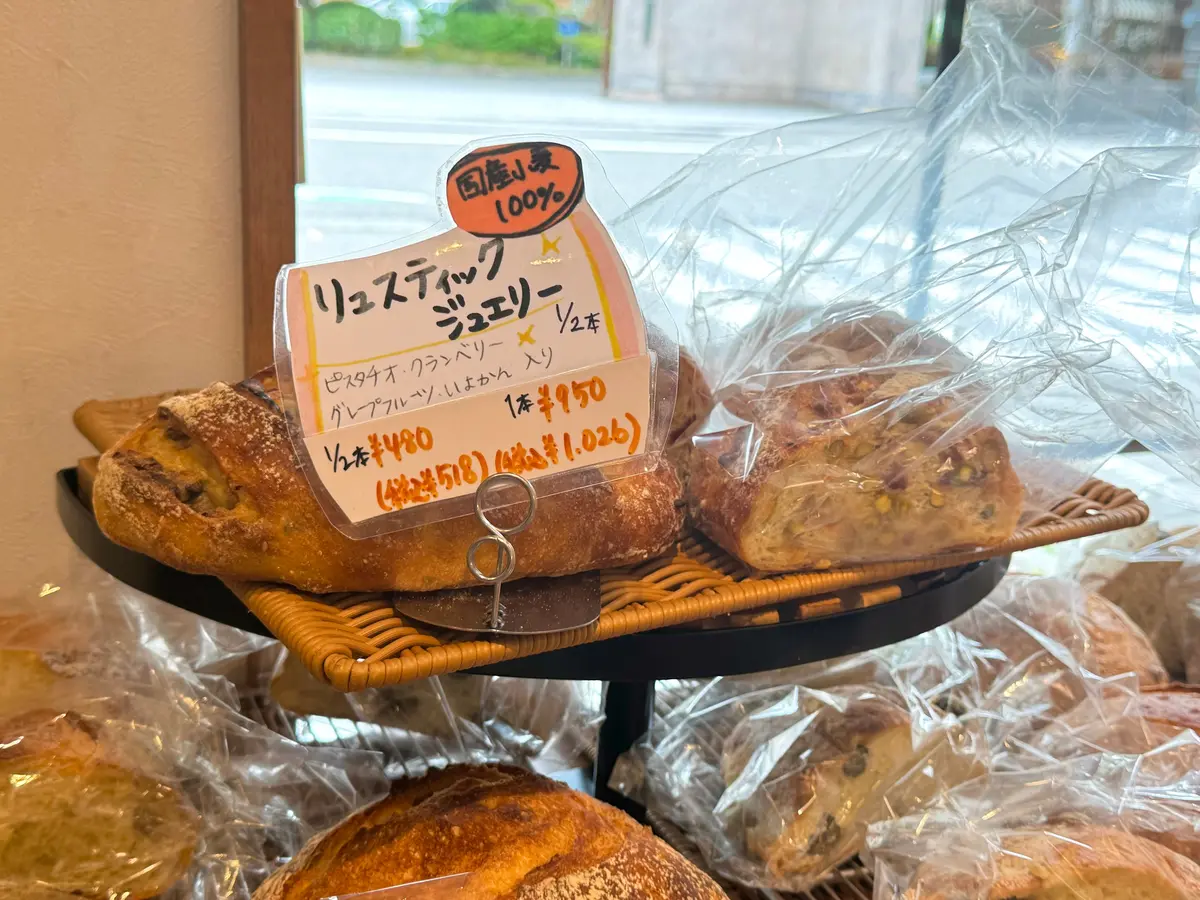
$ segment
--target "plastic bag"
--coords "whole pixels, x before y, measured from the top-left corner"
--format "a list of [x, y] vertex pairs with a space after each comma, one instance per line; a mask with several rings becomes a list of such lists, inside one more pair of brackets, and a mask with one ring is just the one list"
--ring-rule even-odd
[[1094, 754], [1046, 766], [985, 776], [949, 791], [935, 807], [915, 816], [873, 825], [868, 839], [876, 870], [876, 896], [913, 898], [951, 896], [977, 900], [1003, 895], [1034, 896], [1033, 891], [1045, 891], [1047, 895], [1193, 898], [1200, 889], [1200, 866], [1195, 861], [1200, 844], [1200, 797], [1196, 776], [1200, 762], [1200, 742], [1195, 735], [1185, 735], [1145, 755]]
[[[932, 254], [918, 281], [906, 265], [862, 284], [818, 313], [806, 313], [785, 302], [759, 315], [737, 344], [741, 359], [718, 379], [713, 411], [690, 435], [689, 510], [704, 531], [755, 569], [782, 570], [902, 558], [999, 544], [1021, 523], [1040, 520], [1130, 437], [1139, 438], [1183, 473], [1194, 469], [1200, 446], [1194, 407], [1200, 388], [1200, 314], [1189, 298], [1192, 187], [1200, 160], [1196, 151], [1141, 150], [1106, 153], [1044, 199], [1045, 204], [1005, 229]], [[1146, 273], [1133, 281], [1127, 272], [1140, 261]]]
[[1164, 603], [1171, 609], [1178, 609], [1182, 615], [1182, 628], [1180, 633], [1184, 672], [1189, 683], [1200, 683], [1200, 553], [1190, 553], [1180, 568], [1168, 583]]
[[697, 844], [709, 867], [725, 878], [758, 888], [803, 890], [859, 850], [869, 821], [915, 808], [940, 790], [944, 782], [956, 783], [978, 772], [987, 754], [979, 734], [934, 703], [953, 683], [969, 678], [970, 673], [954, 661], [959, 642], [944, 630], [888, 649], [886, 653], [864, 654], [834, 663], [739, 678], [720, 678], [705, 682], [656, 721], [646, 742], [621, 759], [609, 784], [681, 827]]
[[293, 655], [285, 656], [269, 686], [272, 699], [290, 713], [303, 717], [296, 724], [305, 742], [320, 743], [322, 735], [333, 740], [344, 731], [385, 752], [390, 771], [410, 777], [422, 775], [428, 768], [460, 763], [518, 762], [545, 774], [590, 766], [602, 717], [601, 683], [452, 674], [389, 687], [344, 694], [315, 680]]
[[1077, 541], [1061, 546], [1052, 566], [1060, 575], [1074, 579], [1124, 609], [1151, 639], [1172, 677], [1186, 677], [1186, 660], [1199, 652], [1192, 634], [1200, 620], [1189, 608], [1189, 602], [1200, 596], [1200, 584], [1192, 584], [1192, 574], [1200, 559], [1200, 489], [1162, 460], [1148, 453], [1125, 453], [1111, 459], [1097, 474], [1110, 483], [1133, 487], [1150, 508], [1150, 519], [1141, 526]]
[[[807, 123], [721, 146], [645, 201], [636, 211], [645, 232], [662, 235], [651, 263], [663, 289], [691, 310], [690, 347], [714, 396], [711, 414], [688, 434], [689, 510], [702, 530], [753, 568], [768, 571], [811, 569], [994, 546], [1052, 510], [1135, 433], [1163, 447], [1199, 446], [1185, 390], [1195, 374], [1193, 310], [1187, 296], [1190, 174], [1198, 121], [1160, 86], [1130, 70], [1120, 89], [1092, 71], [1057, 64], [1036, 49], [1053, 34], [1044, 12], [1008, 19], [974, 6], [963, 55], [913, 111]], [[1088, 158], [1116, 144], [1179, 145], [1178, 150], [1120, 150]]]
[[1093, 717], [1113, 704], [1128, 704], [1142, 686], [1163, 685], [1168, 677], [1148, 639], [1117, 607], [1064, 579], [1009, 577], [986, 599], [947, 626], [963, 639], [974, 675], [967, 685], [948, 694], [942, 702], [966, 718], [978, 721], [991, 746], [993, 766], [1000, 764], [1000, 758], [1034, 739], [1035, 734], [1070, 709], [1082, 717]]
[[481, 710], [482, 722], [489, 735], [509, 752], [511, 758], [521, 761], [540, 774], [552, 774], [566, 770], [590, 767], [595, 758], [600, 726], [603, 722], [604, 686], [601, 682], [510, 678], [493, 676], [485, 680]]
[[839, 659], [744, 677], [719, 678], [662, 691], [648, 739], [621, 759], [609, 784], [686, 831], [711, 868], [727, 879], [762, 888], [801, 891], [862, 848], [868, 825], [924, 808], [956, 785], [985, 773], [1096, 752], [1076, 735], [1067, 748], [1038, 745], [1042, 732], [1072, 710], [1086, 722], [1122, 714], [1137, 695], [1141, 682], [1161, 682], [1166, 677], [1146, 637], [1112, 605], [1064, 579], [1009, 577], [984, 601], [949, 624], [906, 641]]
[[174, 611], [121, 585], [88, 564], [80, 564], [67, 582], [5, 601], [5, 627], [0, 633], [3, 708], [0, 712], [0, 758], [5, 796], [0, 801], [0, 894], [16, 896], [37, 889], [89, 895], [219, 900], [248, 897], [258, 882], [313, 835], [388, 789], [379, 754], [301, 747], [239, 714], [235, 687], [216, 671], [239, 671], [254, 654], [278, 652], [271, 642]]
[[[1197, 145], [1200, 117], [1178, 101], [1170, 87], [1141, 73], [1092, 42], [1081, 40], [1079, 58], [1054, 53], [1064, 23], [1028, 0], [973, 2], [959, 56], [913, 108], [805, 121], [726, 142], [687, 165], [636, 205], [631, 213], [647, 242], [655, 284], [693, 326], [684, 341], [703, 358], [760, 311], [784, 303], [796, 311], [814, 311], [851, 288], [912, 259], [916, 282], [931, 260], [915, 261], [923, 254], [1005, 227], [1093, 157], [1107, 148]], [[710, 358], [712, 375], [732, 367]]]

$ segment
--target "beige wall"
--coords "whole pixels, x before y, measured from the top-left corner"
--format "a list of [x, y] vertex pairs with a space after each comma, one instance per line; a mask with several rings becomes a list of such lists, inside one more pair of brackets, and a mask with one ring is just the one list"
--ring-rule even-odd
[[19, 0], [6, 6], [0, 71], [0, 596], [34, 580], [60, 577], [69, 545], [54, 513], [53, 472], [88, 453], [88, 446], [73, 430], [70, 413], [82, 400], [143, 394], [240, 374], [241, 365], [240, 236], [236, 0], [145, 2]]

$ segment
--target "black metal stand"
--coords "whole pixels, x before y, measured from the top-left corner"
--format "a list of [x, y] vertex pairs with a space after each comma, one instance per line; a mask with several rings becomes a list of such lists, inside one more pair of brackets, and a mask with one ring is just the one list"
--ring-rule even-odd
[[961, 48], [963, 31], [966, 9], [966, 0], [945, 0], [942, 36], [939, 48], [937, 74], [940, 76], [957, 56]]
[[[472, 672], [516, 677], [608, 681], [604, 723], [601, 727], [595, 774], [595, 795], [637, 816], [642, 810], [607, 788], [616, 759], [646, 733], [651, 722], [656, 680], [717, 677], [772, 670], [851, 654], [894, 643], [938, 627], [965, 612], [990, 593], [1008, 568], [1008, 557], [998, 557], [969, 565], [900, 579], [902, 596], [886, 603], [806, 620], [802, 618], [770, 625], [721, 627], [709, 622], [643, 632], [482, 667]], [[77, 473], [71, 468], [57, 473], [57, 508], [65, 530], [80, 549], [104, 570], [138, 590], [204, 617], [266, 636], [269, 632], [217, 578], [184, 574], [112, 543], [99, 529], [90, 510], [78, 497]]]
[[594, 796], [621, 809], [639, 820], [643, 820], [645, 811], [640, 805], [609, 788], [609, 780], [617, 759], [647, 732], [652, 721], [655, 693], [655, 682], [651, 680], [633, 682], [613, 681], [608, 684], [605, 705], [605, 718], [600, 729], [594, 775]]

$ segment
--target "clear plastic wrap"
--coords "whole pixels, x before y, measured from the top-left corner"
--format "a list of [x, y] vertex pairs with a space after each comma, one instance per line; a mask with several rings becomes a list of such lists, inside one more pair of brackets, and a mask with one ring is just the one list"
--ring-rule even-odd
[[601, 682], [493, 677], [486, 678], [481, 709], [481, 719], [491, 738], [506, 748], [512, 758], [522, 762], [541, 774], [550, 774], [583, 767], [589, 768], [595, 758], [599, 729], [603, 721], [604, 686]]
[[290, 713], [305, 717], [306, 738], [317, 740], [314, 725], [323, 733], [349, 729], [357, 736], [366, 730], [380, 730], [366, 742], [388, 750], [389, 771], [408, 776], [420, 775], [428, 768], [457, 763], [518, 762], [544, 774], [587, 767], [594, 758], [598, 727], [602, 720], [602, 685], [598, 683], [465, 675], [433, 677], [402, 685], [344, 694], [315, 680], [290, 653], [282, 660], [269, 688], [272, 700]]
[[[911, 260], [918, 276], [933, 261], [920, 255], [1002, 228], [1037, 204], [1038, 199], [1106, 148], [1118, 147], [1196, 146], [1200, 141], [1200, 116], [1179, 102], [1171, 87], [1144, 75], [1085, 39], [1079, 59], [1056, 56], [1053, 51], [1064, 24], [1028, 0], [983, 0], [973, 3], [958, 58], [913, 108], [805, 121], [726, 142], [682, 168], [631, 210], [647, 243], [655, 284], [693, 327], [683, 335], [692, 351], [717, 350], [758, 311], [785, 305], [795, 312], [813, 312], [853, 287]], [[712, 359], [716, 372], [733, 371], [732, 360]]]
[[1114, 605], [1086, 591], [1077, 584], [1062, 579], [1010, 576], [985, 600], [947, 626], [962, 639], [973, 677], [962, 687], [947, 694], [940, 702], [967, 718], [978, 722], [992, 751], [992, 766], [1004, 765], [1009, 754], [1022, 752], [1038, 733], [1068, 711], [1084, 719], [1100, 716], [1104, 710], [1127, 706], [1142, 687], [1163, 685], [1167, 675], [1147, 636]]
[[1034, 898], [1068, 897], [1191, 898], [1200, 894], [1200, 781], [1200, 740], [1192, 733], [1142, 755], [1098, 753], [1048, 765], [982, 777], [950, 791], [922, 814], [872, 825], [868, 841], [875, 864], [877, 897], [983, 900], [999, 897]]
[[1096, 752], [1077, 731], [1056, 750], [1042, 736], [1065, 714], [1090, 722], [1126, 715], [1142, 684], [1160, 684], [1166, 676], [1147, 638], [1117, 608], [1062, 579], [1009, 577], [986, 599], [952, 623], [898, 644], [835, 660], [750, 676], [676, 685], [661, 696], [651, 734], [615, 768], [611, 786], [644, 802], [653, 813], [675, 823], [689, 835], [714, 871], [737, 883], [777, 890], [803, 890], [862, 848], [868, 825], [919, 810], [959, 784], [986, 773]]
[[942, 630], [875, 654], [865, 654], [831, 663], [742, 678], [719, 678], [702, 684], [655, 722], [648, 741], [621, 759], [610, 785], [644, 802], [651, 811], [676, 823], [695, 841], [709, 866], [723, 877], [750, 886], [784, 890], [803, 890], [860, 849], [869, 821], [916, 808], [946, 786], [981, 772], [987, 752], [980, 734], [940, 708], [936, 701], [951, 687], [970, 678], [955, 636]]
[[[1140, 527], [1077, 541], [1063, 547], [1056, 561], [1057, 571], [1117, 604], [1147, 633], [1174, 678], [1200, 679], [1200, 609], [1194, 608], [1200, 594], [1196, 573], [1200, 567], [1200, 488], [1150, 453], [1128, 453], [1114, 458], [1098, 474], [1112, 483], [1133, 486], [1150, 508], [1150, 519]], [[1193, 672], [1188, 672], [1188, 662], [1193, 660]]]
[[86, 896], [204, 900], [245, 900], [261, 880], [314, 834], [387, 791], [381, 757], [374, 753], [301, 747], [239, 714], [236, 688], [219, 672], [245, 673], [252, 656], [277, 653], [274, 643], [174, 611], [127, 588], [87, 564], [79, 564], [66, 582], [5, 600], [0, 643], [1, 668], [0, 753], [4, 797], [0, 801], [0, 895], [25, 896], [33, 889]]
[[687, 436], [689, 509], [696, 524], [727, 549], [758, 570], [812, 569], [994, 546], [1053, 508], [1134, 435], [1185, 468], [1200, 455], [1191, 398], [1197, 389], [1196, 313], [1190, 298], [1191, 174], [1200, 137], [1196, 117], [1151, 80], [1101, 57], [1103, 74], [1045, 54], [1055, 22], [1031, 5], [1012, 17], [975, 4], [962, 55], [915, 109], [806, 123], [721, 145], [639, 205], [634, 214], [658, 241], [650, 263], [662, 290], [688, 310], [690, 350], [713, 394], [712, 410]]

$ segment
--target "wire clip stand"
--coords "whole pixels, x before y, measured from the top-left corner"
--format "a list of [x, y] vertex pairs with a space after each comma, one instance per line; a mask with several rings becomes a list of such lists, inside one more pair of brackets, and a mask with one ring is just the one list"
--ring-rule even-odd
[[[504, 624], [501, 606], [501, 593], [503, 581], [511, 576], [516, 566], [516, 551], [508, 537], [520, 533], [530, 526], [536, 513], [537, 499], [535, 490], [530, 481], [514, 473], [498, 472], [484, 479], [475, 493], [475, 516], [489, 533], [473, 542], [467, 550], [467, 566], [471, 573], [479, 580], [493, 585], [493, 598], [491, 612], [488, 621], [491, 628], [500, 628]], [[525, 515], [518, 524], [507, 528], [499, 527], [488, 518], [484, 506], [485, 497], [492, 489], [510, 484], [523, 488], [528, 497], [528, 507]], [[495, 543], [497, 548], [497, 561], [493, 574], [487, 575], [478, 567], [477, 556], [480, 549], [488, 543]]]

